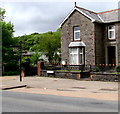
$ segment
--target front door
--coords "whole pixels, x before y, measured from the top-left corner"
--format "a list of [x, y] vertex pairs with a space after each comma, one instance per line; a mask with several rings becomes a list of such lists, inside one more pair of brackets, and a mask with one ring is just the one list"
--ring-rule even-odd
[[115, 46], [109, 46], [108, 49], [108, 64], [116, 64], [116, 53]]

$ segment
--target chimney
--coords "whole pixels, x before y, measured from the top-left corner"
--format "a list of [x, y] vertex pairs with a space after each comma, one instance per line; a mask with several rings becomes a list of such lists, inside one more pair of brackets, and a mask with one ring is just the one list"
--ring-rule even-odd
[[76, 7], [76, 3], [75, 1], [75, 6], [73, 7]]

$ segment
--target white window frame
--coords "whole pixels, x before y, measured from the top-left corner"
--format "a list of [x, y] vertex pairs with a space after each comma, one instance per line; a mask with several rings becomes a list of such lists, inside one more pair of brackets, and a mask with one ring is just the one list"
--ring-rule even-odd
[[[73, 52], [71, 52], [71, 50], [72, 48], [70, 48], [70, 65], [83, 65], [84, 64], [84, 60], [85, 58], [84, 58], [84, 48], [82, 46], [81, 49], [82, 49], [82, 52], [80, 52], [80, 48], [79, 47], [77, 47], [73, 49], [77, 49], [76, 53]], [[77, 55], [77, 60], [76, 60], [76, 64], [73, 64], [73, 62], [71, 60], [73, 60], [71, 59], [72, 55]], [[82, 59], [82, 61], [79, 60]], [[80, 58], [82, 56], [82, 58]], [[82, 55], [80, 56], [80, 55]]]
[[[71, 56], [76, 55], [77, 57], [78, 58], [78, 48], [70, 48], [70, 65], [78, 65], [78, 59], [76, 61], [76, 64], [72, 64], [74, 63], [71, 61]], [[76, 54], [75, 52], [71, 52], [71, 49], [77, 49]]]
[[[115, 39], [115, 25], [109, 25], [108, 27], [108, 39], [111, 39], [109, 40]], [[113, 34], [113, 37], [110, 37], [110, 32], [113, 32], [114, 36]], [[110, 29], [109, 27], [112, 26], [114, 28]]]
[[[79, 61], [80, 65], [84, 64], [84, 48], [81, 48], [82, 50], [82, 52], [80, 52], [80, 48], [79, 49], [79, 55], [80, 57], [79, 57]], [[80, 59], [81, 56], [83, 57], [81, 58]]]
[[80, 36], [79, 35], [79, 39], [75, 37], [77, 36], [75, 34], [78, 33], [80, 34], [80, 28], [79, 30], [75, 30], [76, 27], [80, 27], [79, 28], [81, 27], [77, 26], [74, 27], [74, 40], [80, 40]]

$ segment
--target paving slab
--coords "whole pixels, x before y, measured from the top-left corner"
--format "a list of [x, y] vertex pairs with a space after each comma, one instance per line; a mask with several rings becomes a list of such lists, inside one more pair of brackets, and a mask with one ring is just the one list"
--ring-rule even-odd
[[20, 77], [16, 76], [8, 76], [4, 77], [0, 77], [0, 83], [1, 81], [0, 90], [5, 90], [18, 88], [27, 87], [27, 84], [23, 83], [25, 82], [21, 82], [17, 79]]

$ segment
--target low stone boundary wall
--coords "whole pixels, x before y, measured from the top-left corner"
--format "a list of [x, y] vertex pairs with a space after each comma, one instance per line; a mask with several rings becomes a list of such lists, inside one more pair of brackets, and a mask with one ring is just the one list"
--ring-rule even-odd
[[54, 73], [52, 73], [48, 74], [47, 71], [48, 70], [41, 70], [41, 74], [40, 72], [41, 75], [39, 76], [49, 77], [64, 78], [73, 79], [82, 80], [86, 80], [101, 81], [107, 81], [116, 82], [120, 81], [119, 78], [120, 78], [120, 74], [111, 74], [105, 73], [107, 74], [99, 73], [92, 73], [91, 71], [90, 75], [91, 73], [91, 76], [86, 78], [87, 77], [84, 78], [80, 77], [80, 72], [72, 72], [66, 71], [68, 72], [60, 71], [54, 71]]
[[50, 73], [52, 74], [47, 74], [47, 70], [41, 70], [41, 76], [50, 77], [63, 78], [74, 79], [78, 79], [79, 75], [78, 77], [79, 72], [67, 72], [59, 71], [55, 71], [54, 74]]
[[107, 74], [99, 73], [93, 73], [92, 76], [92, 80], [97, 81], [107, 81], [116, 82], [120, 81], [120, 74], [115, 74], [105, 73]]

